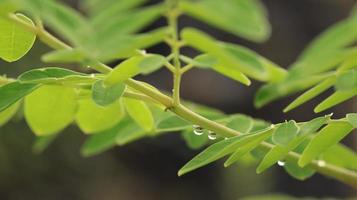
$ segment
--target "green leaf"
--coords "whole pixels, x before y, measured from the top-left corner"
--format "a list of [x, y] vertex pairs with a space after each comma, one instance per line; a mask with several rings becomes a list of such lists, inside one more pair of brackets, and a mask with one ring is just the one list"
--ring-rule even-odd
[[249, 133], [253, 127], [254, 123], [253, 119], [250, 117], [244, 115], [238, 114], [232, 116], [230, 121], [226, 124], [226, 126], [235, 130], [243, 134]]
[[93, 84], [92, 91], [92, 98], [97, 105], [102, 106], [107, 106], [119, 100], [119, 99], [122, 95], [125, 89], [125, 84], [123, 83], [117, 83], [113, 85], [109, 86], [104, 85], [104, 81], [103, 80], [99, 80]]
[[77, 49], [60, 49], [62, 50], [57, 50], [44, 54], [41, 58], [42, 61], [48, 63], [71, 63], [82, 62], [84, 61], [86, 57], [85, 53], [81, 50]]
[[[32, 47], [35, 41], [36, 34], [31, 32], [15, 23], [2, 18], [0, 18], [0, 58], [1, 58], [8, 62], [13, 62], [18, 60], [24, 56]], [[16, 14], [17, 18], [25, 23], [27, 23], [31, 26], [34, 26], [33, 22], [25, 16], [21, 14]]]
[[330, 117], [328, 114], [327, 116], [321, 117], [316, 118], [310, 121], [306, 122], [302, 125], [300, 127], [299, 135], [285, 146], [277, 145], [272, 148], [264, 157], [262, 161], [260, 163], [256, 170], [257, 173], [260, 173], [264, 171], [273, 165], [280, 160], [284, 160], [285, 156], [291, 151], [295, 149], [303, 142], [309, 137], [309, 135], [314, 133], [317, 131], [324, 125], [329, 122]]
[[256, 170], [256, 171], [259, 175], [261, 173], [273, 165], [277, 162], [283, 160], [287, 154], [291, 151], [292, 151], [306, 139], [308, 135], [300, 135], [291, 141], [290, 141], [288, 145], [283, 146], [277, 145], [275, 146], [271, 149], [268, 152], [260, 163]]
[[325, 51], [333, 49], [339, 49], [348, 46], [353, 43], [357, 40], [357, 27], [356, 29], [357, 22], [356, 18], [351, 17], [332, 26], [325, 31], [316, 38], [306, 49], [301, 57], [305, 58], [308, 57], [315, 57], [322, 53], [320, 51]]
[[184, 12], [190, 16], [207, 23], [211, 25], [234, 34], [256, 42], [261, 42], [265, 40], [269, 37], [270, 33], [270, 26], [267, 20], [267, 16], [263, 6], [258, 0], [242, 1], [231, 0], [227, 0], [223, 3], [219, 1], [209, 0], [204, 0], [200, 1], [180, 1], [180, 7]]
[[140, 70], [142, 74], [149, 74], [161, 68], [167, 61], [165, 57], [160, 55], [154, 54], [146, 54], [144, 59], [138, 64], [139, 70]]
[[20, 103], [18, 102], [14, 104], [4, 110], [0, 112], [0, 127], [7, 123], [16, 113], [18, 110], [20, 106]]
[[[130, 118], [129, 118], [131, 121], [131, 123], [127, 126], [117, 135], [116, 140], [116, 144], [120, 146], [122, 146], [134, 141], [142, 138], [146, 136], [147, 136], [147, 132], [144, 130], [139, 126]], [[149, 134], [151, 134], [150, 132]]]
[[262, 134], [258, 137], [251, 141], [247, 141], [246, 143], [240, 145], [236, 151], [225, 161], [224, 166], [227, 167], [231, 165], [236, 162], [244, 156], [250, 152], [254, 149], [271, 135], [270, 133], [268, 134]]
[[338, 143], [339, 142], [352, 131], [353, 127], [347, 122], [341, 121], [334, 121], [329, 124], [316, 134], [305, 149], [301, 157], [298, 162], [299, 166], [305, 166], [318, 156], [328, 149], [330, 147]]
[[30, 70], [22, 74], [18, 77], [18, 80], [23, 83], [53, 83], [59, 81], [64, 80], [64, 78], [72, 76], [82, 76], [84, 77], [88, 75], [81, 73], [66, 69], [53, 67], [48, 67], [50, 68], [43, 68]]
[[261, 137], [261, 135], [270, 135], [272, 132], [270, 128], [267, 129], [256, 133], [242, 135], [229, 138], [216, 143], [210, 146], [195, 157], [179, 170], [178, 175], [180, 176], [201, 167], [217, 160], [233, 152], [241, 145], [254, 140], [258, 137]]
[[43, 152], [53, 141], [57, 138], [58, 134], [52, 134], [54, 135], [42, 136], [38, 136], [36, 137], [32, 147], [32, 151], [35, 153], [39, 154]]
[[350, 90], [344, 91], [337, 91], [330, 96], [318, 105], [315, 107], [314, 112], [318, 113], [323, 111], [351, 98], [357, 95], [357, 88], [355, 88]]
[[303, 168], [298, 165], [295, 160], [288, 158], [285, 161], [284, 168], [287, 173], [293, 177], [299, 180], [305, 180], [315, 174], [315, 170], [308, 166], [303, 167]]
[[214, 39], [206, 34], [196, 29], [190, 28], [185, 28], [181, 33], [182, 38], [188, 45], [193, 47], [201, 51], [209, 54], [215, 57], [218, 61], [218, 65], [229, 66], [234, 69], [258, 80], [265, 81], [269, 79], [269, 75], [268, 73], [262, 64], [259, 56], [255, 54], [251, 51], [241, 46], [225, 43], [219, 42]]
[[117, 136], [121, 134], [127, 132], [128, 127], [132, 126], [134, 124], [135, 126], [135, 124], [130, 118], [126, 117], [117, 124], [112, 128], [98, 133], [99, 134], [92, 135], [86, 140], [81, 149], [81, 154], [86, 157], [93, 156], [100, 153], [105, 151], [111, 148], [117, 144]]
[[146, 1], [147, 0], [134, 0], [126, 1], [108, 0], [104, 1], [100, 0], [83, 0], [85, 1], [81, 1], [82, 5], [89, 13], [91, 17], [92, 18], [100, 15], [109, 16], [116, 15], [117, 13], [121, 13], [128, 10], [132, 9], [134, 7], [138, 6]]
[[160, 121], [157, 126], [157, 129], [161, 131], [168, 131], [166, 132], [174, 131], [178, 131], [183, 130], [187, 128], [192, 126], [192, 124], [186, 121], [179, 117], [175, 116], [170, 116]]
[[69, 87], [54, 85], [46, 85], [41, 87], [29, 95], [25, 98], [24, 107], [24, 112], [26, 120], [32, 130], [36, 135], [41, 136], [56, 134], [73, 122], [77, 109], [76, 93], [74, 89]]
[[109, 129], [116, 125], [120, 121], [121, 121], [124, 115], [124, 110], [122, 106], [120, 101], [117, 101], [105, 107], [98, 106], [92, 99], [83, 99], [78, 101], [79, 105], [79, 109], [76, 116], [76, 121], [78, 125], [82, 131], [89, 134], [94, 133], [98, 133], [105, 130]]
[[279, 145], [284, 146], [288, 145], [297, 135], [300, 129], [299, 127], [294, 120], [290, 120], [290, 121], [283, 123], [275, 130], [273, 134], [272, 139], [274, 143]]
[[143, 59], [143, 56], [134, 56], [136, 57], [132, 57], [124, 61], [114, 68], [105, 79], [104, 82], [105, 85], [114, 85], [114, 84], [122, 82], [138, 74], [139, 74], [140, 70], [138, 68], [139, 63], [141, 63]]
[[304, 135], [314, 133], [320, 129], [321, 127], [329, 122], [332, 115], [332, 114], [321, 117], [319, 117], [304, 123], [300, 127], [299, 135]]
[[137, 32], [149, 25], [153, 22], [160, 17], [164, 10], [162, 4], [156, 4], [158, 5], [148, 6], [143, 8], [132, 10], [125, 12], [116, 13], [109, 17], [108, 14], [97, 15], [96, 17], [92, 18], [91, 22], [92, 26], [98, 29], [98, 38], [111, 36], [121, 34], [128, 34]]
[[355, 128], [357, 128], [357, 113], [349, 113], [351, 114], [347, 114], [346, 117], [348, 122]]
[[23, 84], [17, 81], [1, 86], [0, 89], [0, 112], [4, 110], [20, 100], [24, 97], [29, 94], [33, 91], [38, 88], [38, 84]]
[[357, 170], [357, 154], [351, 149], [347, 147], [342, 144], [338, 144], [333, 146], [332, 146], [328, 149], [321, 155], [320, 155], [319, 159], [326, 162], [327, 163], [341, 167], [353, 170]]
[[254, 105], [258, 108], [259, 108], [281, 97], [289, 95], [293, 93], [301, 91], [309, 88], [319, 83], [327, 78], [331, 77], [331, 73], [327, 73], [309, 76], [301, 78], [303, 77], [298, 77], [295, 75], [290, 73], [288, 77], [283, 81], [276, 83], [267, 84], [260, 88], [256, 94], [255, 97], [254, 101]]
[[152, 131], [154, 127], [154, 119], [152, 114], [148, 106], [143, 102], [138, 100], [126, 98], [122, 99], [126, 109], [126, 110], [131, 118], [141, 127], [146, 131]]
[[336, 90], [343, 91], [349, 90], [353, 89], [357, 87], [357, 70], [356, 70], [352, 69], [354, 70], [350, 70], [344, 73], [338, 77], [335, 86]]
[[333, 86], [336, 81], [336, 77], [331, 77], [318, 84], [312, 88], [305, 92], [297, 98], [284, 109], [284, 112], [287, 112], [299, 106], [317, 96], [328, 89], [329, 88]]
[[198, 149], [202, 147], [209, 142], [209, 140], [207, 136], [207, 134], [199, 135], [194, 134], [192, 129], [185, 129], [181, 134], [181, 135], [185, 141], [188, 147], [192, 149]]
[[86, 21], [83, 16], [73, 9], [57, 1], [53, 1], [31, 0], [32, 1], [24, 0], [16, 0], [19, 2], [23, 9], [32, 12], [35, 16], [39, 16], [46, 24], [56, 32], [60, 34], [76, 46], [80, 46], [84, 44], [87, 39], [89, 34], [92, 33], [91, 28]]

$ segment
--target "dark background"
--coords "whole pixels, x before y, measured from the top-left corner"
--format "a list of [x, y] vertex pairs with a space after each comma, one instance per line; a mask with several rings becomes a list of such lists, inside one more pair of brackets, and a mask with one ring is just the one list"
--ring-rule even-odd
[[[338, 199], [352, 197], [357, 193], [347, 186], [316, 174], [307, 181], [301, 182], [289, 177], [280, 167], [274, 167], [261, 175], [255, 175], [255, 168], [237, 165], [224, 170], [221, 161], [179, 178], [176, 171], [199, 151], [189, 150], [178, 134], [166, 134], [157, 138], [141, 140], [123, 147], [118, 147], [92, 158], [84, 158], [79, 155], [79, 149], [85, 138], [75, 126], [66, 129], [60, 136], [43, 154], [38, 155], [31, 153], [32, 134], [22, 118], [18, 117], [0, 129], [0, 199], [107, 199], [139, 200], [224, 199], [231, 200], [247, 196], [271, 193], [282, 193], [298, 197], [333, 197]], [[180, 26], [198, 26], [221, 40], [239, 43], [245, 45], [284, 67], [288, 67], [297, 57], [309, 41], [330, 25], [348, 16], [354, 2], [353, 0], [264, 0], [273, 29], [272, 37], [264, 44], [255, 44], [212, 28], [186, 17], [180, 18]], [[255, 109], [252, 104], [254, 93], [261, 84], [256, 82], [248, 88], [213, 72], [194, 69], [183, 77], [182, 96], [187, 99], [221, 109], [227, 113], [242, 113], [274, 122], [292, 118], [301, 121], [317, 117], [311, 109], [322, 99], [316, 99], [287, 114], [282, 113], [282, 109], [292, 100], [294, 96], [277, 101], [259, 110]], [[38, 41], [31, 52], [21, 61], [9, 64], [0, 61], [0, 74], [15, 76], [30, 68], [43, 66], [40, 61], [40, 54], [49, 50]], [[171, 75], [164, 70], [147, 77], [139, 77], [162, 89], [171, 90]], [[346, 113], [356, 111], [351, 100], [327, 112], [334, 112], [334, 118], [343, 117]], [[166, 46], [158, 46], [148, 51], [167, 54], [168, 50]], [[356, 139], [352, 135], [343, 141], [356, 148]], [[151, 25], [150, 29], [165, 24], [165, 19]], [[194, 52], [185, 50], [186, 55]], [[326, 97], [331, 90], [321, 96]], [[76, 7], [75, 2], [67, 1]]]

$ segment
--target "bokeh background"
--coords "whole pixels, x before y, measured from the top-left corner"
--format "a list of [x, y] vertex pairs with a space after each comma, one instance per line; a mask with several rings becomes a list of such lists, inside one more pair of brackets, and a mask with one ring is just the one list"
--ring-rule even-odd
[[[351, 198], [357, 194], [353, 189], [317, 174], [303, 183], [293, 179], [277, 166], [260, 175], [255, 175], [255, 168], [236, 165], [225, 170], [220, 161], [179, 178], [176, 171], [199, 151], [189, 150], [179, 134], [165, 134], [157, 138], [144, 139], [122, 147], [117, 147], [97, 156], [86, 158], [80, 156], [79, 149], [86, 137], [74, 126], [67, 128], [43, 154], [32, 154], [31, 147], [34, 138], [20, 114], [8, 124], [0, 128], [0, 199], [10, 200], [27, 199], [72, 199], [77, 200], [85, 199], [92, 200], [101, 199], [110, 200], [114, 199], [133, 200], [187, 200], [196, 199], [215, 200], [220, 199], [231, 200], [253, 195], [279, 193], [299, 197], [334, 198], [338, 199]], [[348, 16], [355, 0], [262, 0], [267, 8], [273, 29], [272, 37], [265, 43], [255, 44], [215, 29], [186, 17], [180, 18], [180, 26], [194, 26], [199, 27], [213, 35], [218, 39], [245, 45], [284, 67], [288, 67], [297, 58], [308, 42], [327, 27]], [[316, 99], [287, 114], [282, 113], [282, 109], [292, 100], [294, 96], [277, 101], [259, 110], [255, 109], [252, 103], [254, 93], [261, 84], [256, 82], [250, 87], [246, 87], [213, 72], [194, 69], [183, 77], [182, 96], [189, 100], [218, 108], [227, 113], [242, 113], [274, 122], [279, 122], [286, 119], [307, 120], [319, 116], [313, 113], [312, 109], [321, 99]], [[20, 61], [10, 64], [0, 61], [0, 73], [13, 77], [28, 69], [45, 66], [40, 62], [40, 54], [50, 50], [38, 41], [32, 51]], [[163, 70], [147, 77], [138, 78], [147, 81], [164, 90], [171, 90], [171, 76], [167, 71]], [[347, 113], [356, 111], [353, 99], [328, 111], [333, 113], [336, 118], [342, 117]], [[149, 50], [157, 53], [168, 54], [169, 49], [162, 44]], [[356, 150], [357, 140], [352, 134], [343, 141]], [[166, 20], [162, 19], [147, 28], [148, 30], [165, 24]], [[73, 0], [66, 2], [78, 9], [78, 2]], [[189, 55], [195, 53], [188, 49], [184, 52]], [[321, 96], [327, 96], [331, 90]]]

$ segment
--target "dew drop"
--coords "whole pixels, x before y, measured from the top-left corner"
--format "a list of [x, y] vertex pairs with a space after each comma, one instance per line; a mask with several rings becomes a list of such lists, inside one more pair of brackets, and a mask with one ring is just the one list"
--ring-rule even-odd
[[285, 162], [284, 161], [280, 161], [280, 160], [276, 163], [280, 166], [284, 166], [285, 164]]
[[225, 136], [224, 140], [228, 140], [230, 138], [226, 137]]
[[203, 134], [204, 132], [202, 127], [198, 125], [193, 125], [193, 130], [194, 134], [199, 136]]
[[215, 140], [217, 137], [216, 133], [212, 132], [214, 131], [209, 131], [208, 136], [209, 139], [211, 140]]
[[275, 128], [275, 126], [276, 125], [272, 124], [271, 123], [270, 128], [274, 129], [272, 128]]
[[95, 78], [95, 74], [91, 74], [90, 76], [91, 78]]
[[323, 160], [318, 160], [317, 163], [318, 166], [321, 167], [325, 167], [326, 166], [326, 162]]

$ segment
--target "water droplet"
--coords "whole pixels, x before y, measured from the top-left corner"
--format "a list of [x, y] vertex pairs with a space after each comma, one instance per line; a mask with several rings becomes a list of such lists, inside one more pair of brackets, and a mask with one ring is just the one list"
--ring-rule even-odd
[[95, 78], [95, 74], [91, 74], [90, 76], [91, 78]]
[[323, 160], [318, 160], [317, 163], [318, 166], [321, 167], [325, 167], [326, 166], [326, 162]]
[[325, 117], [332, 117], [334, 113], [330, 113], [330, 114], [325, 115]]
[[209, 131], [208, 136], [209, 139], [211, 140], [215, 140], [217, 137], [216, 133], [212, 132], [214, 131]]
[[199, 136], [203, 134], [204, 132], [202, 127], [198, 125], [193, 125], [193, 130], [194, 134], [198, 135]]
[[285, 164], [285, 162], [284, 161], [280, 161], [280, 160], [276, 163], [280, 166], [284, 166]]
[[227, 140], [230, 138], [226, 137], [223, 139]]
[[270, 128], [275, 128], [275, 126], [276, 125], [272, 124], [271, 123]]

